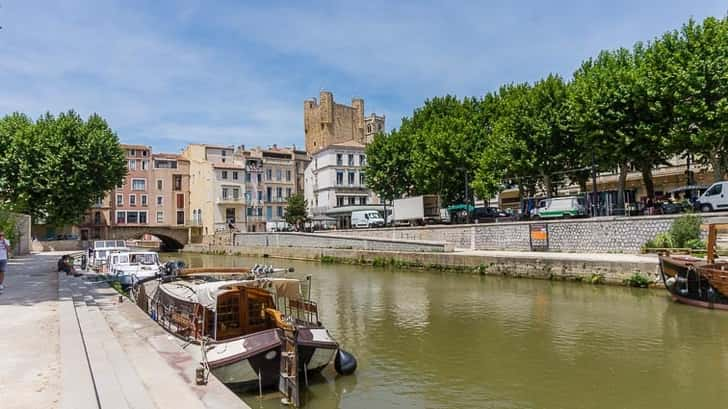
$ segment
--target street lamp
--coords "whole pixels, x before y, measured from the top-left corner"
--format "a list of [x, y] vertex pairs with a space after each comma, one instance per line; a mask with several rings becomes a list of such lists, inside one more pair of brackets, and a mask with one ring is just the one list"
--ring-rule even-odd
[[464, 201], [466, 213], [466, 224], [470, 224], [470, 220], [469, 197], [469, 192], [468, 173], [466, 168], [464, 167], [458, 167], [457, 170], [462, 171], [464, 172], [465, 186], [465, 196]]

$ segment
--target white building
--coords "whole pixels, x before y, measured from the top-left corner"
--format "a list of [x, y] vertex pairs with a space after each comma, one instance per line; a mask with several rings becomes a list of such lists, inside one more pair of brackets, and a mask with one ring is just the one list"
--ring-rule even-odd
[[365, 174], [362, 168], [366, 165], [365, 146], [351, 140], [343, 143], [333, 144], [318, 152], [313, 155], [310, 163], [305, 170], [304, 195], [309, 207], [309, 213], [314, 219], [318, 216], [324, 216], [333, 209], [352, 206], [364, 206], [378, 204], [380, 199], [367, 187]]

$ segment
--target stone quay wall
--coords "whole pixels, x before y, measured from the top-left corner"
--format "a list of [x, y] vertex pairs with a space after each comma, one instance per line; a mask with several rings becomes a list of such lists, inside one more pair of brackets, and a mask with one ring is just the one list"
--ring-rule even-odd
[[188, 244], [183, 251], [205, 253], [209, 252], [240, 256], [265, 257], [313, 261], [324, 261], [357, 264], [389, 263], [397, 268], [417, 268], [456, 271], [466, 273], [557, 280], [592, 282], [597, 278], [599, 282], [616, 285], [624, 285], [624, 280], [639, 272], [660, 286], [657, 258], [637, 261], [616, 261], [608, 258], [600, 259], [581, 259], [563, 256], [542, 257], [516, 256], [481, 255], [450, 252], [429, 253], [424, 252], [382, 251], [328, 248], [252, 246], [248, 245], [237, 246], [205, 244]]
[[[422, 240], [446, 242], [457, 248], [477, 250], [531, 250], [530, 237], [530, 227], [536, 223], [548, 225], [549, 251], [570, 252], [626, 253], [639, 253], [641, 246], [661, 232], [669, 230], [678, 215], [626, 217], [604, 217], [588, 219], [549, 220], [522, 222], [509, 222], [450, 226], [440, 225], [417, 227], [407, 227], [326, 231], [326, 236], [349, 236], [418, 241]], [[728, 216], [728, 213], [701, 214], [706, 223], [715, 218]]]
[[453, 250], [453, 246], [447, 242], [422, 240], [415, 241], [402, 239], [376, 238], [320, 234], [289, 232], [273, 232], [269, 233], [234, 233], [234, 245], [245, 247], [290, 247], [346, 249], [384, 251], [419, 252], [444, 252]]

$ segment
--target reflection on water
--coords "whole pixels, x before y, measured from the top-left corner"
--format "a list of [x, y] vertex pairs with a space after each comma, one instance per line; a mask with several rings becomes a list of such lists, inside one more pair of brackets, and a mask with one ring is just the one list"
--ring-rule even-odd
[[[316, 379], [307, 392], [308, 408], [680, 408], [725, 407], [728, 400], [728, 314], [673, 304], [663, 292], [569, 283], [412, 271], [407, 272], [370, 267], [219, 256], [173, 254], [194, 266], [248, 266], [259, 263], [296, 267], [293, 276], [313, 275], [312, 299], [319, 301], [321, 319], [335, 338], [358, 358], [359, 368], [354, 376], [337, 378], [329, 373]], [[258, 401], [257, 396], [243, 396], [251, 407], [279, 408], [277, 399]]]

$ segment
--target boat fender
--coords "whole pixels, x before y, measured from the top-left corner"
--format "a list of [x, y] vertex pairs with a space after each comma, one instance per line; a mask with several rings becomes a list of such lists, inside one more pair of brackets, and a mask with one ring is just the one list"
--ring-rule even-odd
[[351, 375], [356, 371], [357, 367], [357, 361], [355, 357], [350, 353], [342, 349], [338, 349], [336, 355], [334, 364], [336, 372], [341, 375]]
[[676, 280], [674, 277], [671, 277], [666, 280], [666, 284], [668, 288], [673, 288], [675, 284]]

